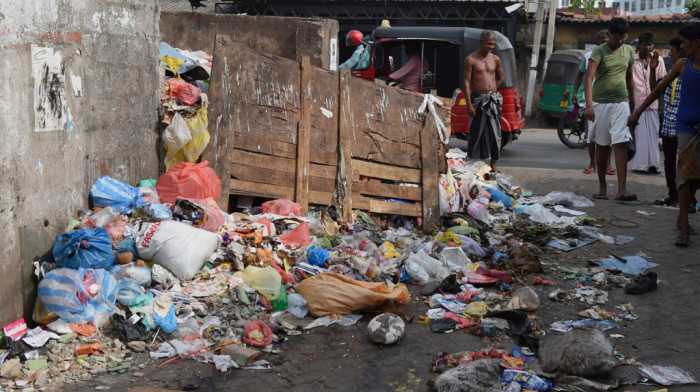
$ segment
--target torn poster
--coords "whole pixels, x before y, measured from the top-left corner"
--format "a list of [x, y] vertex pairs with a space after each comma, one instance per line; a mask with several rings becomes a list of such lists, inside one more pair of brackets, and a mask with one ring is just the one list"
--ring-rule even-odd
[[35, 132], [63, 130], [66, 124], [65, 107], [66, 109], [65, 89], [66, 85], [61, 52], [54, 52], [53, 48], [31, 45], [32, 65], [32, 72], [34, 79], [34, 104]]

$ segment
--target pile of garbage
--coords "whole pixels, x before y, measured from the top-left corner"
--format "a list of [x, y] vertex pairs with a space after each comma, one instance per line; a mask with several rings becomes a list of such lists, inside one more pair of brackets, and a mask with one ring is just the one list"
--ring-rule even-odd
[[[275, 345], [305, 329], [336, 324], [351, 326], [363, 317], [361, 312], [412, 301], [407, 284], [417, 285], [430, 308], [419, 320], [437, 334], [463, 329], [484, 337], [512, 336], [518, 343], [510, 350], [495, 348], [474, 353], [441, 353], [433, 363], [438, 391], [467, 390], [475, 381], [495, 390], [549, 390], [554, 385], [599, 385], [585, 378], [608, 372], [620, 362], [601, 329], [610, 327], [615, 317], [635, 317], [629, 308], [616, 314], [601, 309], [607, 297], [599, 287], [622, 287], [630, 282], [627, 277], [605, 273], [616, 265], [558, 272], [583, 283], [573, 291], [554, 290], [549, 299], [559, 301], [579, 300], [593, 305], [583, 320], [563, 320], [550, 328], [563, 331], [559, 341], [543, 340], [529, 317], [541, 303], [531, 285], [552, 285], [552, 281], [527, 276], [543, 271], [540, 256], [551, 250], [566, 251], [598, 240], [615, 242], [593, 225], [596, 220], [572, 209], [591, 202], [571, 193], [554, 192], [543, 197], [532, 196], [506, 174], [489, 172], [488, 165], [450, 156], [450, 172], [439, 180], [445, 207], [440, 227], [420, 230], [418, 220], [382, 219], [357, 210], [355, 222], [341, 222], [333, 207], [320, 208], [303, 215], [300, 205], [289, 200], [271, 200], [243, 212], [226, 213], [218, 208], [220, 181], [206, 163], [177, 162], [161, 178], [143, 180], [135, 187], [105, 175], [90, 188], [91, 209], [81, 209], [52, 247], [54, 261], [36, 261], [38, 292], [30, 330], [23, 318], [5, 327], [0, 347], [0, 385], [7, 388], [40, 387], [90, 378], [101, 373], [133, 371], [146, 366], [149, 359], [133, 353], [146, 353], [154, 361], [188, 358], [211, 364], [223, 375], [237, 368], [271, 368], [268, 356], [276, 353]], [[399, 342], [406, 327], [400, 314], [382, 313], [367, 324], [367, 339], [382, 346]], [[560, 205], [553, 213], [546, 205]], [[598, 327], [580, 332], [580, 326]]]
[[174, 48], [165, 42], [161, 42], [159, 59], [164, 69], [166, 78], [165, 95], [161, 98], [164, 109], [162, 120], [167, 126], [162, 135], [162, 139], [166, 150], [165, 165], [169, 169], [177, 162], [196, 162], [206, 147], [209, 141], [207, 109], [212, 56], [202, 51], [192, 52], [180, 49]]

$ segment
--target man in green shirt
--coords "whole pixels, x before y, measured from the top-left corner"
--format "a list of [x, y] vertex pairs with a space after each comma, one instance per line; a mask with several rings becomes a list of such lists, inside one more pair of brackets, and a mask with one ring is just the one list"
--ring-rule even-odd
[[[632, 137], [626, 120], [634, 103], [632, 72], [634, 63], [634, 49], [624, 43], [628, 36], [629, 24], [624, 18], [613, 18], [608, 26], [609, 38], [608, 42], [595, 48], [590, 57], [584, 81], [586, 105], [585, 116], [591, 122], [589, 131], [590, 139], [596, 141], [596, 164], [598, 170], [599, 190], [594, 199], [608, 199], [606, 181], [607, 159], [611, 146], [615, 154], [618, 182], [618, 188], [615, 200], [629, 201], [636, 200], [637, 196], [626, 190], [627, 159], [626, 144]], [[593, 79], [597, 80], [593, 86]]]

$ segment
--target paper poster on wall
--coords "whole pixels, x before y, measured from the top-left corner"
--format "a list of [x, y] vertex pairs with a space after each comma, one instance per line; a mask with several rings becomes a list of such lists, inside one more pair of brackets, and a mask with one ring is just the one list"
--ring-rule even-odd
[[62, 56], [60, 52], [54, 52], [53, 48], [31, 45], [32, 65], [32, 72], [34, 79], [34, 104], [35, 132], [63, 130], [66, 124], [66, 119], [65, 112], [66, 108], [65, 89], [65, 77], [62, 62]]
[[330, 41], [330, 54], [329, 69], [332, 71], [336, 71], [338, 68], [338, 62], [337, 58], [338, 46], [337, 38], [331, 38]]

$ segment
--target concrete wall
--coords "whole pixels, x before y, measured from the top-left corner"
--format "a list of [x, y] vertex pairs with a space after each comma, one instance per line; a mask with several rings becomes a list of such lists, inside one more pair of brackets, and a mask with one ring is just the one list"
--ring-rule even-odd
[[[331, 54], [331, 40], [338, 36], [338, 21], [329, 19], [291, 18], [284, 17], [219, 14], [163, 12], [160, 21], [160, 28], [162, 39], [174, 47], [193, 51], [201, 50], [213, 55], [215, 34], [227, 34], [233, 41], [260, 51], [277, 55], [300, 62], [303, 56], [308, 56], [313, 66], [329, 69], [334, 60]], [[334, 52], [337, 54], [337, 45]]]
[[0, 11], [0, 141], [0, 225], [4, 233], [0, 237], [0, 326], [29, 313], [33, 307], [36, 283], [32, 276], [32, 261], [50, 251], [56, 235], [63, 232], [69, 219], [74, 217], [78, 208], [87, 206], [89, 189], [102, 172], [134, 185], [139, 179], [157, 176], [156, 133], [158, 94], [160, 87], [157, 61], [159, 34], [159, 8], [156, 1], [125, 0], [2, 0]]

